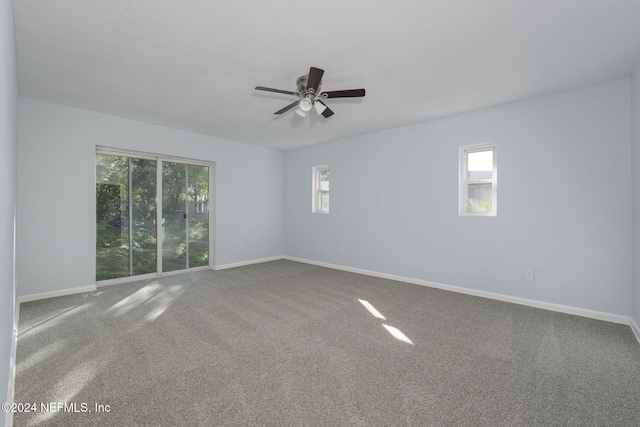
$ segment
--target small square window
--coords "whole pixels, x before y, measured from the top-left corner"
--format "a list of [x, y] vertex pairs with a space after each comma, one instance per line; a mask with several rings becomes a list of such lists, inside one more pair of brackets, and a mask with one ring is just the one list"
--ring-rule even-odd
[[312, 211], [316, 213], [329, 213], [329, 199], [330, 177], [330, 173], [329, 166], [317, 166], [313, 168], [313, 192]]
[[486, 145], [480, 145], [461, 147], [460, 152], [460, 202], [459, 206], [460, 210], [459, 215], [494, 216], [497, 214], [496, 192], [497, 186], [496, 144], [488, 144]]

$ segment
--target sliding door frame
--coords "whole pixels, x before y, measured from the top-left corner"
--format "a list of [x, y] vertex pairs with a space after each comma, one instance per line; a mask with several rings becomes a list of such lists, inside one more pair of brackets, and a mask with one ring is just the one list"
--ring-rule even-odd
[[[214, 184], [215, 162], [180, 157], [161, 155], [96, 146], [95, 155], [100, 154], [152, 160], [156, 160], [156, 250], [157, 272], [97, 281], [96, 286], [100, 287], [154, 278], [210, 269], [214, 267], [215, 218], [214, 211], [215, 189]], [[178, 163], [188, 165], [209, 167], [208, 180], [209, 186], [207, 208], [209, 232], [208, 241], [208, 265], [166, 272], [162, 271], [162, 190], [162, 162]], [[97, 239], [97, 230], [93, 230], [94, 239]]]

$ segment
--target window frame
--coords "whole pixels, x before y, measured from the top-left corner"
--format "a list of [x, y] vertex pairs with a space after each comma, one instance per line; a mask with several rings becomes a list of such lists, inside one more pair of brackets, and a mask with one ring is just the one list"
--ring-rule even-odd
[[330, 190], [322, 190], [320, 187], [320, 176], [321, 172], [326, 171], [330, 171], [330, 167], [327, 165], [320, 166], [314, 166], [312, 169], [312, 213], [329, 213], [329, 208], [325, 209], [322, 209], [321, 199], [323, 194], [330, 195]]
[[[497, 144], [493, 143], [465, 146], [459, 147], [459, 216], [497, 216]], [[492, 178], [488, 179], [470, 179], [468, 172], [468, 157], [470, 153], [492, 151]], [[471, 212], [469, 204], [469, 186], [479, 184], [491, 184], [492, 207], [490, 212]]]

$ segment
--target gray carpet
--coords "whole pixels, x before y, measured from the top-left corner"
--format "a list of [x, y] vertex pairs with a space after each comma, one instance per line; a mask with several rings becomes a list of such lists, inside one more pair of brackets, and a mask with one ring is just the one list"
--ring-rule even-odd
[[[204, 271], [104, 288], [94, 292], [21, 304], [15, 401], [37, 403], [37, 412], [15, 414], [14, 426], [55, 425], [59, 426], [178, 425], [227, 426], [640, 426], [640, 346], [627, 326], [287, 261], [278, 261], [220, 271]], [[41, 403], [68, 403], [55, 411], [42, 412]], [[378, 318], [358, 300], [366, 301], [386, 319]], [[95, 413], [95, 404], [109, 405], [109, 412]]]

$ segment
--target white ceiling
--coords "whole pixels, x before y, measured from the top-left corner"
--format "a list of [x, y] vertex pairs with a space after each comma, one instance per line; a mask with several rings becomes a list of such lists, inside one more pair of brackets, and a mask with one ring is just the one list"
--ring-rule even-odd
[[[19, 87], [20, 95], [180, 129], [284, 150], [399, 126], [580, 87], [629, 76], [640, 57], [640, 0], [401, 0], [378, 2], [359, 0], [98, 0], [14, 0]], [[325, 70], [321, 90], [367, 88], [366, 98], [326, 100], [336, 114], [328, 119], [321, 117], [301, 118], [292, 110], [280, 116], [272, 114], [296, 99], [290, 96], [253, 90], [256, 85], [294, 91], [297, 77], [307, 73], [311, 65]]]

